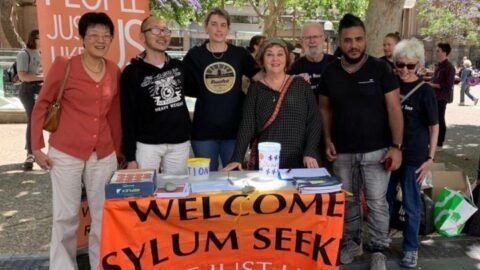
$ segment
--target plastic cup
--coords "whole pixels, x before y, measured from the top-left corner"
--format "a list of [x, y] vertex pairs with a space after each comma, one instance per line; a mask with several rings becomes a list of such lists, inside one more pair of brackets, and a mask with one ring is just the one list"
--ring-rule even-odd
[[187, 164], [189, 176], [190, 181], [191, 180], [205, 180], [209, 178], [209, 171], [210, 159], [208, 158], [191, 158], [187, 160]]
[[280, 143], [270, 142], [262, 142], [258, 144], [259, 162], [259, 171], [261, 171], [263, 176], [269, 178], [273, 178], [277, 177], [279, 168], [280, 155], [281, 145]]

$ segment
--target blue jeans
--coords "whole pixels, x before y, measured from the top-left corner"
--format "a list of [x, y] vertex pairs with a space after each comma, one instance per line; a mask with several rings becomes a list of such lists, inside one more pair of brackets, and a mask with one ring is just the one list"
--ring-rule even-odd
[[235, 144], [236, 140], [192, 140], [192, 146], [195, 157], [205, 157], [210, 158], [210, 171], [217, 171], [219, 167], [219, 156], [223, 166], [229, 163], [233, 155]]
[[419, 237], [418, 237], [421, 218], [421, 203], [420, 186], [416, 180], [416, 172], [415, 174], [416, 167], [406, 165], [402, 165], [399, 169], [392, 174], [388, 188], [387, 197], [391, 212], [393, 209], [393, 204], [396, 194], [396, 188], [399, 183], [402, 190], [402, 204], [405, 214], [405, 219], [403, 233], [403, 238], [402, 248], [404, 252], [411, 251], [417, 251], [419, 247]]
[[470, 92], [470, 84], [469, 86], [468, 82], [462, 82], [461, 86], [460, 103], [464, 103], [465, 99], [465, 95], [467, 95], [471, 100], [475, 102], [476, 98]]
[[388, 150], [386, 148], [366, 153], [352, 154], [337, 154], [337, 158], [333, 164], [334, 172], [341, 180], [344, 190], [350, 192], [354, 195], [346, 197], [345, 223], [344, 227], [343, 240], [345, 244], [350, 241], [355, 241], [358, 245], [361, 241], [361, 214], [360, 191], [364, 190], [369, 211], [367, 222], [370, 241], [381, 246], [388, 247], [391, 241], [388, 234], [389, 226], [389, 219], [388, 204], [386, 199], [386, 195], [390, 174], [391, 173], [385, 170], [383, 164], [380, 162]]

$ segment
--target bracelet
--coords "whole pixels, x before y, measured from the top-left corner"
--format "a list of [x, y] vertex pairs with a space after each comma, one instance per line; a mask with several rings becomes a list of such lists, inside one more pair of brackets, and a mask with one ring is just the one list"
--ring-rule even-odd
[[430, 159], [433, 161], [435, 161], [435, 159], [433, 157], [429, 156], [428, 156], [427, 160]]

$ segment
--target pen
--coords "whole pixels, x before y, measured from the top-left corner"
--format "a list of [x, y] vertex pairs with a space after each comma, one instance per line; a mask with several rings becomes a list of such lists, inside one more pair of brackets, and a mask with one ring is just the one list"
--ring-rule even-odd
[[289, 168], [286, 172], [287, 174], [290, 173], [290, 172], [292, 169], [293, 168]]

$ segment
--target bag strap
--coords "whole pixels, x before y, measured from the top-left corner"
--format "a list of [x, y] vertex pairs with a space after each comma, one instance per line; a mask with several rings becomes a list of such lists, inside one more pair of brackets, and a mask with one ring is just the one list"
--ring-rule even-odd
[[276, 103], [275, 108], [268, 120], [265, 122], [260, 132], [262, 132], [268, 128], [276, 119], [279, 113], [281, 107], [283, 103], [284, 98], [295, 76], [291, 75], [287, 80], [280, 91], [280, 95]]
[[400, 101], [402, 105], [413, 93], [414, 93], [424, 84], [426, 83], [423, 81], [422, 81], [414, 87], [411, 91], [406, 94], [408, 95], [402, 96], [401, 95], [401, 99]]
[[71, 59], [69, 59], [67, 63], [67, 65], [65, 75], [61, 85], [61, 87], [56, 99], [55, 104], [58, 105], [59, 105], [63, 96], [64, 91], [66, 83], [67, 82], [71, 67]]

